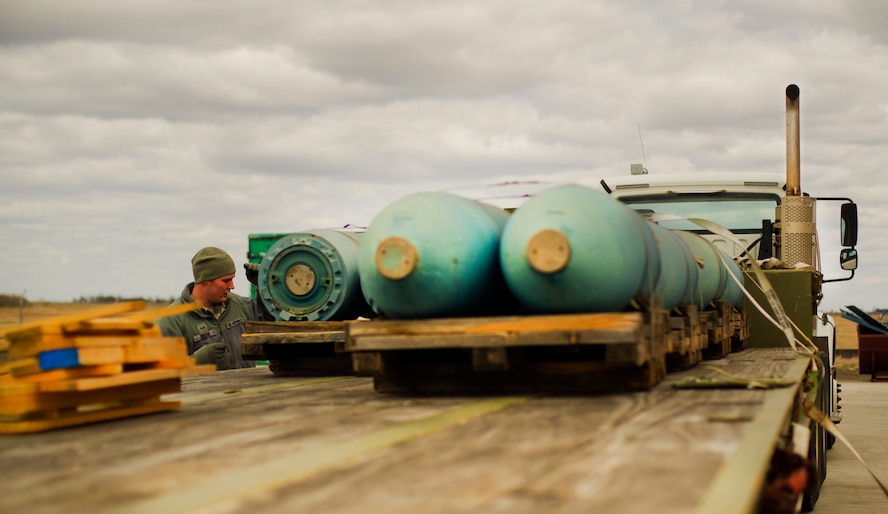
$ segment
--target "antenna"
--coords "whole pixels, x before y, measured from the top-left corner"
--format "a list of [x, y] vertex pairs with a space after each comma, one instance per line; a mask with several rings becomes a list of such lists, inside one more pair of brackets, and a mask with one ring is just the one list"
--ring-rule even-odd
[[644, 150], [643, 141], [640, 126], [640, 124], [637, 124], [639, 137], [641, 148], [643, 160], [643, 164], [630, 164], [630, 173], [633, 175], [647, 175], [646, 158]]

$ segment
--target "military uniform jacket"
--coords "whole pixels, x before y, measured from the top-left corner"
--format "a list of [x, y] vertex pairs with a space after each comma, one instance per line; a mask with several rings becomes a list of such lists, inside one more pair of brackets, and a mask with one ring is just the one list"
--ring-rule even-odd
[[[189, 355], [193, 355], [196, 350], [209, 343], [224, 342], [227, 348], [224, 361], [217, 361], [218, 370], [251, 367], [255, 367], [255, 362], [242, 360], [241, 337], [245, 330], [246, 321], [262, 319], [252, 299], [230, 293], [224, 305], [224, 311], [218, 320], [209, 309], [201, 308], [197, 310], [160, 319], [158, 323], [164, 336], [183, 336], [187, 345]], [[194, 286], [193, 282], [186, 285], [181, 296], [171, 305], [176, 305], [194, 302], [191, 292]]]

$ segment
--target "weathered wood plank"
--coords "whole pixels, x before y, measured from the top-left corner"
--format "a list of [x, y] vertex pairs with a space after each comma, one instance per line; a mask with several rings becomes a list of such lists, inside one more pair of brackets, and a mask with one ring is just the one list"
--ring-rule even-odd
[[119, 403], [82, 410], [61, 411], [58, 415], [49, 419], [28, 419], [17, 421], [0, 421], [0, 434], [12, 434], [31, 433], [99, 422], [128, 417], [139, 416], [178, 409], [180, 406], [178, 402], [163, 402], [157, 398], [135, 400], [129, 403]]
[[258, 345], [273, 344], [279, 345], [313, 343], [333, 343], [346, 341], [346, 333], [343, 329], [342, 331], [306, 331], [274, 332], [246, 333], [242, 335], [242, 344], [248, 344]]
[[193, 366], [192, 369], [185, 368], [151, 369], [139, 371], [129, 371], [115, 375], [83, 378], [37, 383], [40, 392], [48, 392], [88, 391], [92, 390], [147, 382], [164, 380], [172, 378], [180, 378], [190, 373], [201, 373], [215, 371], [215, 364], [207, 365]]
[[[552, 396], [543, 394], [499, 410], [462, 418], [455, 424], [410, 432], [412, 422], [436, 419], [455, 408], [469, 408], [484, 398], [459, 396], [410, 397], [376, 394], [369, 378], [352, 377], [324, 380], [277, 378], [258, 368], [222, 372], [183, 379], [183, 392], [170, 397], [183, 403], [183, 408], [163, 415], [127, 419], [23, 437], [0, 437], [0, 512], [134, 512], [160, 504], [164, 512], [198, 510], [240, 513], [293, 512], [426, 512], [430, 513], [645, 512], [672, 514], [691, 512], [699, 504], [720, 468], [739, 450], [745, 432], [779, 391], [739, 389], [687, 390], [673, 388], [672, 383], [689, 376], [717, 376], [710, 366], [750, 377], [783, 377], [798, 359], [787, 349], [757, 355], [748, 350], [667, 377], [650, 391], [625, 394]], [[382, 436], [403, 430], [405, 437], [379, 445]], [[725, 504], [715, 503], [712, 512], [721, 512]], [[755, 447], [753, 451], [764, 456], [768, 449]]]
[[342, 321], [300, 321], [296, 322], [274, 321], [248, 321], [246, 324], [246, 333], [250, 334], [261, 333], [300, 332], [325, 332], [344, 331], [346, 328], [346, 322]]
[[401, 341], [413, 341], [411, 345], [416, 348], [434, 348], [446, 343], [440, 337], [460, 337], [459, 346], [491, 346], [492, 341], [510, 345], [569, 344], [624, 342], [637, 340], [638, 331], [643, 323], [643, 315], [637, 312], [619, 313], [564, 315], [510, 316], [487, 318], [459, 318], [416, 320], [378, 320], [347, 322], [348, 341], [346, 347], [348, 351], [365, 350], [378, 350], [377, 346], [395, 338]]
[[20, 415], [28, 413], [41, 413], [46, 414], [59, 409], [68, 408], [85, 407], [102, 404], [106, 404], [142, 398], [156, 397], [161, 395], [181, 391], [181, 382], [178, 378], [157, 381], [132, 384], [117, 387], [85, 391], [71, 391], [55, 393], [34, 392], [30, 394], [10, 395], [4, 395], [0, 404], [0, 415]]
[[184, 346], [184, 341], [180, 338], [174, 338], [164, 337], [154, 331], [141, 330], [136, 334], [114, 334], [83, 336], [73, 336], [58, 334], [52, 334], [46, 335], [22, 342], [18, 342], [10, 347], [9, 354], [10, 359], [24, 358], [38, 355], [40, 352], [71, 348], [84, 348], [118, 346], [123, 347], [135, 345], [164, 344], [171, 339], [176, 340]]

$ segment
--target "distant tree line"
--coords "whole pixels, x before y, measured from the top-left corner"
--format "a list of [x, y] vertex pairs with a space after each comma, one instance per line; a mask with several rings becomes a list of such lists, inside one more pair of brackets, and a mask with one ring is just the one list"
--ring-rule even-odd
[[153, 298], [139, 297], [129, 297], [101, 295], [100, 295], [86, 297], [82, 296], [74, 300], [75, 303], [92, 304], [106, 304], [124, 302], [142, 301], [146, 303], [159, 303], [168, 304], [173, 302], [175, 298], [173, 297], [162, 298], [158, 297]]
[[0, 294], [0, 307], [11, 307], [28, 306], [32, 303], [21, 295], [7, 294]]
[[[82, 296], [73, 300], [72, 303], [91, 304], [105, 304], [122, 302], [141, 301], [146, 303], [169, 304], [174, 301], [174, 297], [161, 298], [159, 297], [152, 298], [140, 297], [128, 297], [104, 295], [98, 295], [94, 296]], [[21, 295], [0, 293], [0, 308], [5, 307], [9, 307], [30, 306], [34, 303]]]

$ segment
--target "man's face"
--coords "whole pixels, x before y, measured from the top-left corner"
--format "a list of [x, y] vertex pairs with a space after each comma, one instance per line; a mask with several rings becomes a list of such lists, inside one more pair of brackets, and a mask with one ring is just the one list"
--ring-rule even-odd
[[206, 291], [207, 295], [207, 299], [212, 305], [221, 304], [227, 300], [229, 292], [234, 289], [233, 281], [236, 274], [232, 273], [207, 282], [207, 286]]

